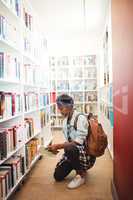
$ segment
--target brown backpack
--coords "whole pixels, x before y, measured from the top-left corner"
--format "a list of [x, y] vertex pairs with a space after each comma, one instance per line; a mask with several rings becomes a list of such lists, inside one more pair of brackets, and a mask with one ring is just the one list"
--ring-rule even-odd
[[[107, 136], [104, 131], [101, 124], [97, 122], [99, 121], [94, 117], [93, 117], [92, 113], [88, 115], [87, 118], [89, 126], [88, 127], [88, 134], [86, 138], [85, 144], [86, 148], [86, 151], [88, 155], [92, 155], [96, 157], [102, 156], [103, 155], [108, 144], [107, 137]], [[77, 129], [77, 123], [79, 115], [82, 115], [87, 116], [81, 113], [79, 113], [76, 117], [74, 123], [74, 127], [76, 131]]]

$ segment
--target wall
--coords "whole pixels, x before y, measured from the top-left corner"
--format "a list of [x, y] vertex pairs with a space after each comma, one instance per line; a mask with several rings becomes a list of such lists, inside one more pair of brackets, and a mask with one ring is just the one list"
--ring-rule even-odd
[[133, 0], [112, 0], [112, 52], [113, 60], [112, 58], [113, 72], [113, 91], [114, 99], [113, 97], [114, 103], [114, 183], [120, 200], [133, 200], [133, 158], [132, 160], [133, 152], [133, 125], [132, 127], [133, 121], [133, 76], [132, 78], [133, 70], [133, 11], [132, 13], [133, 7]]

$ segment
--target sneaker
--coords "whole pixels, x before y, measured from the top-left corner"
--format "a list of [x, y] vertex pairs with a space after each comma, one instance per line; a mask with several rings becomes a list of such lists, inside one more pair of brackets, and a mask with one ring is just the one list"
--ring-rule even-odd
[[85, 177], [81, 177], [80, 175], [76, 175], [68, 185], [67, 187], [70, 189], [74, 189], [84, 184], [85, 182]]

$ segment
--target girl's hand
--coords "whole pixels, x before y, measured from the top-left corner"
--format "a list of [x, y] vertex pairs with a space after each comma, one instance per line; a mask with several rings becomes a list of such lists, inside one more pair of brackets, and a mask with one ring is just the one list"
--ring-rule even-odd
[[59, 146], [58, 144], [52, 144], [54, 145], [49, 145], [48, 148], [48, 150], [55, 154], [57, 154], [59, 151], [58, 152]]

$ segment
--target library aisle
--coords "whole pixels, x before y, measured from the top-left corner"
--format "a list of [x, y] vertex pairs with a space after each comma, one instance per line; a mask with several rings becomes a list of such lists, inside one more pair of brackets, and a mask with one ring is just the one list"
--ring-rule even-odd
[[[88, 170], [87, 180], [87, 184], [86, 184], [78, 189], [74, 190], [67, 189], [66, 185], [70, 180], [71, 179], [74, 172], [73, 172], [62, 182], [55, 183], [54, 179], [53, 178], [53, 173], [55, 165], [58, 159], [58, 156], [53, 155], [49, 152], [45, 151], [42, 160], [39, 161], [32, 170], [22, 186], [19, 191], [18, 191], [12, 196], [11, 200], [59, 200], [57, 199], [64, 200], [72, 199], [75, 200], [112, 200], [112, 196], [110, 186], [110, 179], [112, 179], [112, 161], [108, 152], [107, 150], [106, 153], [102, 158], [98, 159], [97, 160], [96, 164], [89, 172]], [[53, 140], [56, 142], [63, 140], [63, 134], [59, 131], [55, 131]]]
[[[133, 29], [132, 25], [133, 17], [133, 1], [129, 0], [14, 0], [0, 0], [0, 200], [68, 200], [113, 200], [133, 200], [133, 158], [133, 128], [132, 124], [133, 114], [133, 36]], [[48, 145], [55, 141], [59, 143], [63, 140], [63, 136], [62, 132], [64, 123], [63, 115], [59, 112], [59, 105], [56, 100], [61, 95], [68, 95], [72, 97], [70, 105], [74, 101], [74, 108], [81, 114], [93, 116], [93, 122], [100, 122], [107, 137], [105, 154], [97, 158], [96, 163], [93, 168], [88, 171], [87, 178], [87, 184], [82, 185], [85, 179], [81, 175], [75, 185], [80, 184], [83, 186], [73, 190], [69, 190], [66, 186], [73, 176], [74, 171], [61, 183], [55, 181], [53, 177], [54, 168], [61, 155], [62, 151], [58, 154], [54, 155], [47, 150]], [[67, 124], [67, 140], [79, 141], [77, 132], [84, 134], [82, 130], [83, 122], [80, 129], [71, 122]], [[75, 131], [74, 138], [69, 137], [69, 130]], [[60, 143], [59, 148], [64, 146]], [[90, 155], [95, 155], [90, 151]]]

